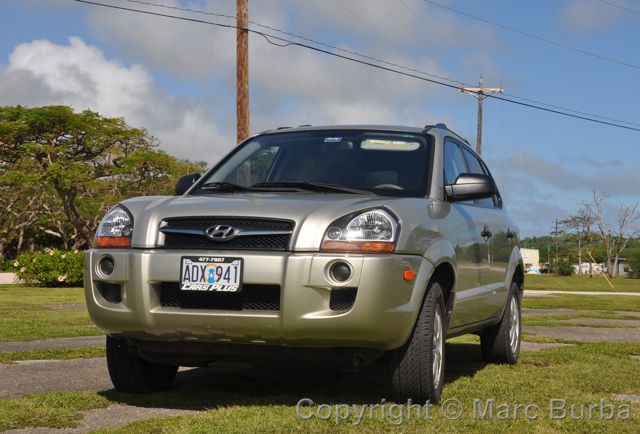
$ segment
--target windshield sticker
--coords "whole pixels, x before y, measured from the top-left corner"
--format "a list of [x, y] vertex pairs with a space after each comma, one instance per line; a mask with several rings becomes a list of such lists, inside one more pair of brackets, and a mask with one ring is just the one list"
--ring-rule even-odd
[[379, 150], [402, 151], [412, 151], [417, 150], [420, 146], [420, 142], [413, 141], [395, 140], [373, 139], [365, 139], [361, 144], [361, 148], [367, 150]]
[[324, 140], [325, 143], [337, 143], [342, 141], [342, 137], [326, 137]]

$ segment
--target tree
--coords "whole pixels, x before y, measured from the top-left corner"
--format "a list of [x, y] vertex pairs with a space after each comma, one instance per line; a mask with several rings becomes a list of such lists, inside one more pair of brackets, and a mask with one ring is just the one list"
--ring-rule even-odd
[[[578, 269], [578, 274], [581, 274], [582, 254], [582, 240], [584, 239], [588, 244], [592, 242], [592, 227], [594, 223], [594, 217], [590, 206], [586, 203], [582, 203], [577, 214], [559, 222], [562, 227], [574, 231], [576, 239], [577, 245]], [[591, 274], [591, 260], [589, 260], [590, 276]]]
[[[177, 178], [190, 168], [203, 169], [204, 163], [187, 163], [156, 149], [157, 143], [144, 129], [129, 127], [122, 118], [110, 118], [88, 110], [78, 113], [66, 106], [49, 106], [33, 108], [16, 107], [0, 107], [0, 190], [3, 210], [10, 210], [0, 217], [0, 253], [12, 242], [18, 252], [24, 248], [24, 233], [29, 232], [29, 238], [53, 237], [66, 248], [90, 247], [98, 221], [109, 207], [126, 197], [141, 195], [170, 194]], [[15, 228], [19, 228], [16, 240]]]
[[614, 276], [618, 274], [618, 265], [621, 254], [627, 246], [631, 238], [638, 234], [638, 228], [634, 228], [639, 216], [637, 212], [638, 202], [634, 205], [628, 206], [620, 205], [616, 216], [615, 225], [611, 225], [605, 222], [604, 216], [607, 196], [605, 194], [597, 193], [594, 189], [593, 193], [594, 209], [594, 217], [600, 236], [604, 245], [607, 259], [607, 267], [609, 276]]

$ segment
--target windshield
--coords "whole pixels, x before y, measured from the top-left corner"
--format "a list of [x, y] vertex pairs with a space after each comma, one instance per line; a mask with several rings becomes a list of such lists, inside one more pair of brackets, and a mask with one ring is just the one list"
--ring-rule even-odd
[[227, 191], [267, 190], [292, 191], [307, 190], [339, 193], [374, 194], [385, 196], [424, 197], [426, 193], [430, 164], [430, 141], [424, 135], [353, 131], [328, 130], [321, 131], [282, 133], [260, 136], [248, 142], [219, 165], [201, 182], [194, 194], [207, 194], [212, 190]]

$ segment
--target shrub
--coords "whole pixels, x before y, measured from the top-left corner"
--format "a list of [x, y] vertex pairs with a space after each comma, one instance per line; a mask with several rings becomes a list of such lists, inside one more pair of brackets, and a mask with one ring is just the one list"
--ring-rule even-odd
[[45, 285], [52, 286], [76, 285], [81, 283], [83, 279], [83, 252], [66, 252], [53, 249], [46, 249], [42, 252], [32, 253], [24, 253], [18, 256], [13, 263], [14, 268], [17, 275], [23, 281], [39, 283]]
[[573, 267], [569, 261], [568, 260], [564, 260], [560, 262], [559, 261], [557, 273], [562, 276], [570, 276], [572, 275], [574, 271]]

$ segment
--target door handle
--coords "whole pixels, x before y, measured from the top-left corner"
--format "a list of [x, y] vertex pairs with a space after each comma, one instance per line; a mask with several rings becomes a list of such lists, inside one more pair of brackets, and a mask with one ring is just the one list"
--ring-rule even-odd
[[492, 233], [489, 229], [485, 227], [481, 233], [481, 236], [486, 239], [487, 239], [491, 238], [493, 234]]

